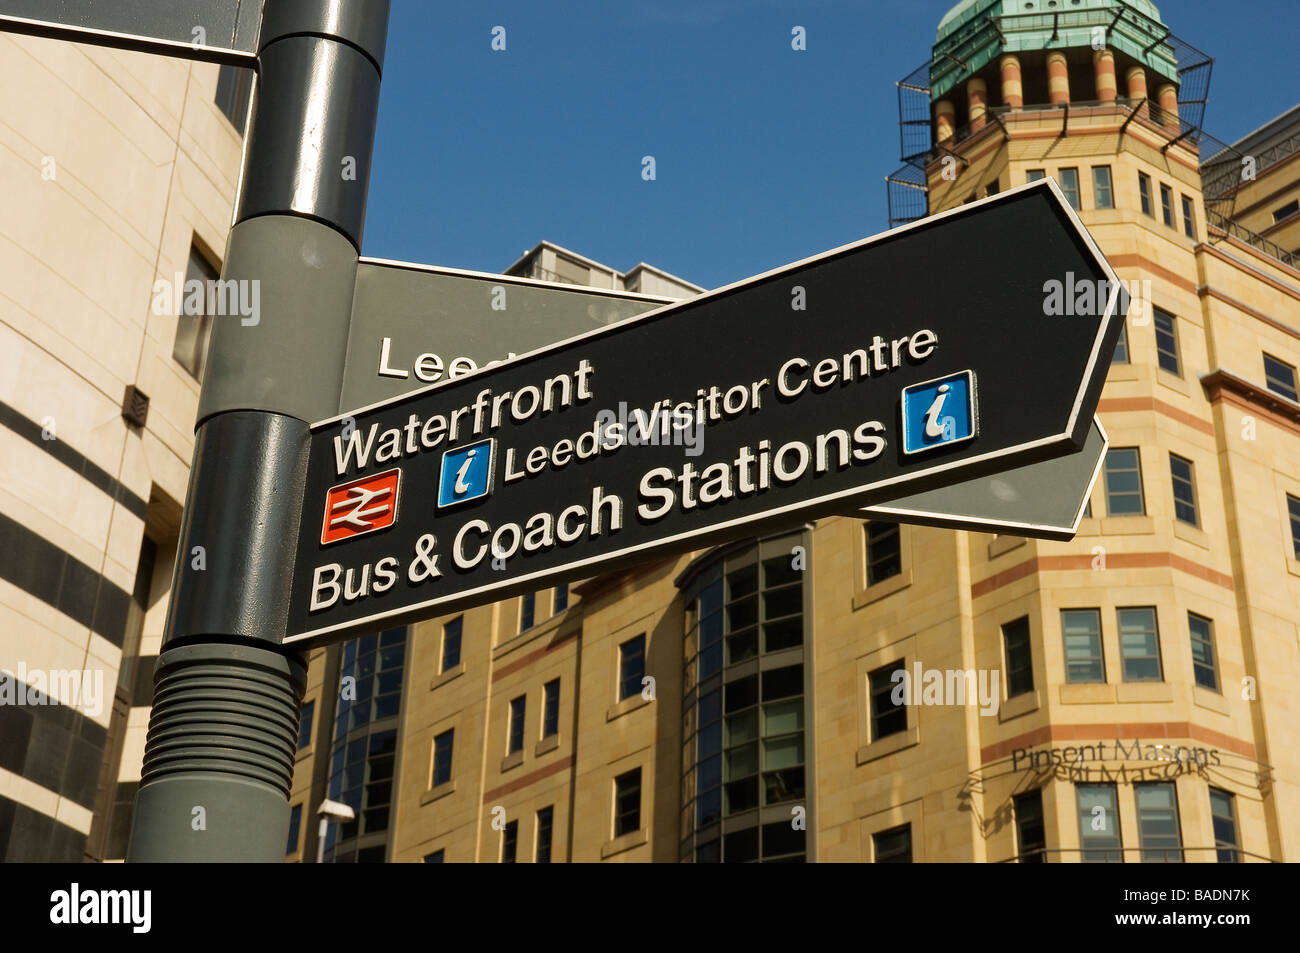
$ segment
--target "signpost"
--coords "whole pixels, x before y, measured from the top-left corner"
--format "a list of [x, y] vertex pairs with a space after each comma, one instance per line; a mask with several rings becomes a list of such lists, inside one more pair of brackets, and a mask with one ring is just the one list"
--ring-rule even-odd
[[[1052, 182], [1046, 180], [872, 238], [313, 426], [286, 641], [311, 644], [434, 615], [569, 578], [902, 496], [906, 497], [1085, 449], [1121, 318], [1118, 282]], [[1068, 272], [1116, 289], [1095, 313], [1065, 319], [1044, 315], [1043, 281]], [[959, 258], [970, 268], [960, 308], [927, 273], [933, 262]], [[1090, 485], [1102, 446], [1095, 439], [1085, 467]]]
[[[833, 513], [868, 512], [941, 525], [1021, 527], [1027, 535], [1070, 535], [1106, 444], [1093, 416], [1127, 305], [1114, 274], [1053, 182], [1047, 179], [674, 305], [645, 297], [359, 258], [388, 16], [388, 0], [0, 0], [0, 29], [246, 66], [259, 74], [223, 279], [262, 282], [260, 321], [217, 321], [210, 347], [165, 636], [127, 860], [282, 860], [305, 664], [300, 650], [396, 621], [411, 621], [569, 578]], [[1098, 306], [1067, 318], [1046, 316], [1045, 281], [1096, 282]], [[507, 301], [508, 341], [493, 318], [497, 296]], [[194, 826], [194, 805], [204, 806], [206, 825]]]

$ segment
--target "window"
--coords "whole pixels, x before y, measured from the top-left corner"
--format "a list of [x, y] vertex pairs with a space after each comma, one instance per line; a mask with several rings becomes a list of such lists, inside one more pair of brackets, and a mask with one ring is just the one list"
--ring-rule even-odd
[[517, 858], [518, 834], [518, 820], [508, 821], [503, 831], [502, 850], [502, 863], [515, 863]]
[[1116, 788], [1114, 784], [1076, 784], [1076, 795], [1079, 817], [1079, 836], [1083, 862], [1122, 862], [1121, 842], [1116, 797]]
[[1010, 698], [1033, 690], [1033, 676], [1031, 658], [1029, 618], [1025, 616], [1002, 626], [1006, 660], [1007, 697]]
[[524, 727], [526, 708], [526, 696], [518, 696], [510, 701], [509, 708], [508, 749], [507, 754], [512, 754], [522, 750], [524, 737]]
[[1213, 640], [1212, 621], [1189, 611], [1188, 619], [1195, 680], [1196, 684], [1213, 691], [1219, 691]]
[[641, 782], [641, 767], [615, 777], [614, 838], [640, 830]]
[[1105, 484], [1108, 516], [1141, 515], [1145, 514], [1138, 448], [1116, 448], [1107, 450], [1104, 466]]
[[445, 863], [445, 849], [440, 849], [424, 856], [423, 861], [425, 863]]
[[199, 281], [204, 290], [199, 296], [202, 306], [198, 314], [185, 313], [193, 309], [188, 293], [181, 297], [181, 306], [173, 348], [173, 358], [197, 380], [202, 381], [209, 346], [215, 301], [207, 294], [208, 282], [219, 279], [219, 273], [193, 244], [189, 254], [186, 277], [186, 287], [190, 287], [190, 281]]
[[292, 807], [286, 849], [286, 854], [290, 854], [294, 853], [298, 850], [298, 846], [300, 834], [302, 811], [302, 804], [297, 804]]
[[1089, 519], [1093, 518], [1093, 514], [1091, 502], [1090, 498], [1086, 503], [1084, 510], [1083, 517]]
[[986, 196], [992, 196], [998, 194], [999, 190], [999, 183], [997, 179], [993, 179], [986, 187], [985, 192]]
[[1061, 168], [1060, 173], [1060, 183], [1062, 191], [1070, 205], [1076, 210], [1080, 209], [1079, 177], [1077, 168]]
[[441, 671], [445, 673], [457, 667], [460, 663], [463, 622], [463, 616], [459, 616], [443, 625], [443, 645]]
[[521, 633], [534, 626], [535, 616], [535, 593], [530, 592], [525, 594], [521, 597], [519, 630]]
[[646, 636], [642, 634], [621, 644], [619, 648], [620, 656], [619, 679], [619, 701], [624, 700], [642, 691], [645, 672], [645, 658]]
[[1266, 387], [1270, 390], [1292, 401], [1300, 400], [1297, 391], [1297, 379], [1295, 367], [1265, 353], [1263, 356], [1264, 362]]
[[871, 740], [875, 741], [887, 736], [905, 731], [907, 727], [906, 705], [894, 703], [893, 694], [898, 682], [892, 675], [896, 672], [902, 672], [906, 675], [905, 660], [901, 659], [895, 662], [875, 670], [868, 674], [870, 700]]
[[250, 99], [253, 72], [247, 69], [224, 65], [220, 69], [214, 102], [242, 135], [246, 122]]
[[1153, 319], [1155, 330], [1159, 367], [1175, 375], [1181, 375], [1177, 340], [1174, 317], [1161, 309], [1153, 307]]
[[872, 834], [875, 859], [876, 863], [912, 863], [912, 848], [910, 824], [905, 824], [901, 826]]
[[1169, 227], [1176, 227], [1173, 203], [1173, 194], [1170, 187], [1162, 183], [1160, 186], [1162, 216], [1164, 224]]
[[558, 734], [560, 679], [556, 678], [546, 683], [543, 687], [544, 698], [543, 703], [542, 738], [548, 738]]
[[1287, 494], [1287, 504], [1290, 523], [1294, 554], [1296, 559], [1300, 559], [1300, 499]]
[[1093, 166], [1092, 170], [1095, 207], [1099, 209], [1109, 209], [1114, 208], [1114, 199], [1110, 166]]
[[1193, 462], [1171, 453], [1170, 457], [1171, 475], [1175, 514], [1176, 518], [1193, 526], [1198, 526]]
[[1112, 357], [1111, 364], [1129, 364], [1130, 360], [1127, 335], [1127, 327], [1126, 322], [1121, 324], [1120, 332]]
[[1183, 226], [1185, 234], [1188, 238], [1195, 240], [1196, 236], [1194, 205], [1193, 201], [1188, 195], [1183, 195], [1181, 199], [1183, 219]]
[[1162, 681], [1162, 671], [1157, 628], [1156, 611], [1154, 607], [1118, 608], [1120, 649], [1124, 681]]
[[1018, 858], [1020, 863], [1041, 863], [1045, 861], [1045, 831], [1041, 795], [1041, 791], [1035, 790], [1018, 795], [1013, 798], [1013, 805], [1016, 828]]
[[1153, 216], [1151, 184], [1151, 179], [1147, 174], [1139, 172], [1139, 188], [1141, 208], [1142, 213], [1149, 216]]
[[302, 710], [298, 742], [298, 751], [311, 746], [314, 717], [315, 700], [306, 702]]
[[[748, 721], [731, 715], [731, 689], [749, 679], [726, 685], [727, 740], [730, 744], [737, 740], [737, 730], [746, 731], [753, 726], [753, 719], [757, 716], [762, 739], [760, 765], [764, 805], [801, 800], [805, 794], [805, 774], [803, 664], [761, 672], [761, 708], [750, 709]], [[725, 779], [741, 777], [746, 766], [737, 764], [732, 755], [737, 754], [742, 762], [746, 759], [745, 748], [728, 750]], [[744, 802], [733, 797], [735, 784], [729, 781], [726, 787], [728, 814], [744, 808]]]
[[1061, 612], [1061, 621], [1063, 634], [1066, 671], [1066, 682], [1071, 684], [1104, 683], [1105, 677], [1100, 620], [1100, 611], [1096, 609], [1068, 609]]
[[866, 539], [867, 585], [871, 586], [901, 573], [901, 541], [899, 524], [891, 522], [870, 521], [865, 526]]
[[1237, 828], [1235, 817], [1234, 797], [1231, 793], [1215, 788], [1209, 788], [1212, 821], [1217, 852], [1217, 862], [1222, 863], [1233, 863], [1240, 862], [1240, 856], [1236, 849], [1238, 845]]
[[434, 744], [432, 787], [436, 787], [451, 780], [452, 757], [454, 734], [454, 729], [450, 729], [435, 737]]
[[555, 587], [553, 598], [553, 613], [557, 614], [565, 610], [568, 605], [569, 590], [567, 584], [560, 584]]
[[535, 863], [551, 863], [553, 824], [553, 806], [548, 806], [537, 811], [536, 816], [536, 832], [537, 839], [535, 857]]
[[[807, 573], [791, 560], [792, 547], [805, 541], [802, 534], [784, 535], [732, 550], [698, 575], [685, 590], [681, 803], [680, 828], [683, 835], [697, 834], [682, 855], [685, 860], [694, 854], [696, 862], [802, 861], [805, 851], [804, 832], [792, 830], [788, 821], [767, 829], [758, 816], [763, 806], [801, 802], [805, 795], [806, 754], [802, 616]], [[725, 836], [719, 828], [720, 820], [728, 824]]]
[[1300, 200], [1293, 200], [1273, 212], [1273, 222], [1276, 224], [1287, 218], [1300, 212]]
[[1045, 169], [1029, 169], [1026, 174], [1026, 182], [1033, 182], [1045, 178]]
[[1135, 791], [1142, 862], [1179, 862], [1183, 861], [1175, 786], [1173, 782], [1135, 783]]

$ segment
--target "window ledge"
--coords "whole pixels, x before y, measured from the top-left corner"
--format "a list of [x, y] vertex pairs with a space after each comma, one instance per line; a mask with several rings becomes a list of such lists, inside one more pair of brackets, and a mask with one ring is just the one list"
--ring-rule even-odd
[[858, 749], [856, 759], [858, 766], [867, 763], [919, 744], [919, 727], [913, 726], [905, 731], [892, 734], [864, 746]]
[[1289, 573], [1296, 576], [1300, 576], [1300, 559], [1290, 556], [1286, 556], [1287, 568]]
[[465, 671], [463, 661], [460, 664], [435, 676], [432, 680], [430, 686], [430, 690], [434, 690], [462, 675]]
[[988, 544], [988, 558], [991, 560], [1024, 545], [1028, 542], [1027, 538], [1016, 536], [999, 534]]
[[642, 828], [607, 842], [601, 847], [601, 858], [604, 859], [648, 843], [648, 828]]
[[1085, 683], [1063, 684], [1059, 685], [1059, 697], [1061, 705], [1111, 703], [1115, 701], [1115, 685], [1100, 683]]
[[1103, 535], [1150, 535], [1155, 533], [1155, 522], [1152, 516], [1116, 516], [1101, 518], [1101, 530]]
[[1124, 703], [1132, 702], [1139, 703], [1149, 703], [1172, 702], [1174, 695], [1172, 686], [1166, 682], [1130, 682], [1117, 685], [1117, 701]]
[[605, 719], [609, 722], [651, 703], [652, 699], [647, 699], [639, 692], [610, 706]]
[[560, 735], [557, 733], [539, 741], [535, 747], [534, 755], [537, 757], [559, 748]]
[[420, 805], [424, 806], [453, 793], [456, 788], [456, 780], [452, 779], [429, 790], [423, 793], [420, 798]]
[[304, 760], [312, 754], [314, 750], [314, 745], [308, 745], [308, 746], [297, 750], [295, 754], [295, 764]]
[[1210, 549], [1208, 535], [1205, 531], [1182, 520], [1174, 518], [1174, 535], [1178, 538], [1191, 543], [1206, 550]]
[[524, 759], [524, 752], [522, 748], [506, 756], [501, 760], [500, 771], [503, 773], [522, 764]]
[[1228, 701], [1222, 694], [1207, 689], [1199, 685], [1193, 685], [1193, 701], [1196, 706], [1227, 716], [1230, 712]]
[[1107, 382], [1138, 381], [1142, 378], [1138, 366], [1130, 362], [1121, 364], [1113, 363], [1109, 366], [1106, 378]]
[[1005, 722], [1037, 710], [1041, 707], [1041, 699], [1040, 692], [1035, 689], [1018, 695], [1001, 703], [998, 713], [999, 721]]
[[912, 572], [909, 568], [894, 576], [858, 591], [853, 598], [852, 607], [855, 611], [908, 587], [912, 584]]
[[535, 624], [522, 632], [515, 634], [505, 641], [497, 645], [492, 652], [492, 658], [494, 662], [498, 660], [505, 655], [540, 637], [553, 633], [559, 628], [567, 616], [571, 606], [563, 611]]
[[1173, 374], [1157, 365], [1157, 373], [1156, 377], [1159, 384], [1169, 389], [1186, 397], [1190, 397], [1190, 390], [1187, 381], [1183, 378]]

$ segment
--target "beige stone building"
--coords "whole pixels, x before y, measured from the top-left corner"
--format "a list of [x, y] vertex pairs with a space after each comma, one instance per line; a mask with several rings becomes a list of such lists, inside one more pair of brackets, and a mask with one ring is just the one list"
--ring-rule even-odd
[[219, 273], [240, 165], [250, 74], [211, 65], [0, 33], [0, 178], [6, 183], [0, 225], [0, 670], [0, 820], [0, 858], [8, 861], [122, 858], [143, 756], [154, 659], [158, 653], [193, 443], [193, 426], [209, 326], [206, 297], [198, 309], [175, 308], [177, 284]]
[[[312, 744], [304, 748], [294, 798], [307, 818], [325, 796], [353, 805], [357, 820], [328, 828], [326, 858], [337, 861], [1252, 861], [1300, 859], [1300, 418], [1295, 369], [1300, 362], [1300, 274], [1285, 254], [1292, 219], [1264, 220], [1300, 189], [1293, 110], [1225, 155], [1254, 151], [1266, 159], [1252, 178], [1225, 182], [1197, 126], [1209, 59], [1171, 36], [1148, 0], [1082, 0], [1056, 18], [1018, 0], [964, 0], [941, 21], [932, 57], [903, 90], [904, 143], [923, 137], [892, 182], [924, 200], [914, 218], [1052, 175], [1136, 298], [1099, 407], [1111, 447], [1074, 541], [1050, 542], [840, 517], [499, 603], [313, 653], [310, 704], [322, 715]], [[306, 825], [289, 859], [315, 856], [316, 825]]]

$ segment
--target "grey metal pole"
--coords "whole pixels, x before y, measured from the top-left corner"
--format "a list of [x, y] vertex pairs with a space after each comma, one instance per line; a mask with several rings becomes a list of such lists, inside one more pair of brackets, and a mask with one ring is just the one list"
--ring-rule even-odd
[[288, 800], [306, 669], [301, 654], [282, 649], [307, 458], [308, 422], [336, 414], [364, 214], [389, 10], [389, 0], [266, 0], [258, 51], [258, 80], [234, 226], [229, 238], [222, 280], [256, 282], [257, 315], [216, 318], [199, 406], [196, 442], [142, 773], [127, 861], [283, 861], [289, 821]]

